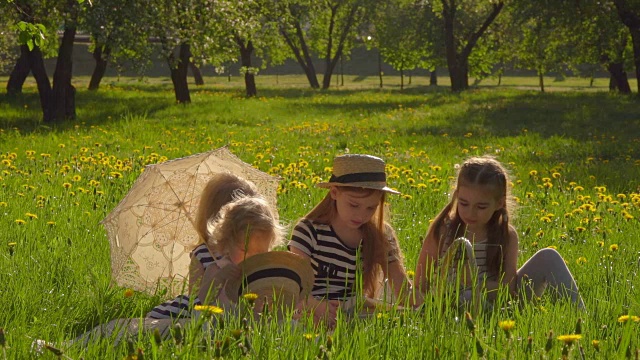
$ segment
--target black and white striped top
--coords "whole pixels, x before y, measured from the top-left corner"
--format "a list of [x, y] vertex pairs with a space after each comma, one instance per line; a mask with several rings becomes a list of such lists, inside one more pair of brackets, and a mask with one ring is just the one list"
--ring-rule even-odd
[[[316, 223], [306, 219], [299, 222], [294, 228], [291, 239], [288, 245], [289, 250], [296, 248], [310, 257], [315, 276], [314, 286], [311, 295], [332, 300], [346, 300], [353, 296], [357, 267], [361, 267], [360, 248], [352, 248], [347, 246], [337, 235], [330, 225]], [[398, 251], [395, 239], [390, 238], [390, 248], [388, 262], [398, 261]]]
[[[156, 319], [170, 319], [187, 318], [191, 317], [192, 305], [201, 305], [200, 299], [196, 296], [190, 299], [189, 295], [183, 294], [154, 307], [145, 317]], [[215, 264], [219, 269], [231, 263], [231, 261], [228, 256], [219, 254], [212, 254], [205, 244], [200, 244], [191, 252], [190, 256], [197, 259], [205, 270], [210, 266]]]
[[479, 279], [487, 278], [488, 274], [487, 255], [487, 251], [489, 244], [485, 241], [483, 242], [479, 242], [473, 243], [473, 248], [476, 264], [478, 268], [478, 273]]

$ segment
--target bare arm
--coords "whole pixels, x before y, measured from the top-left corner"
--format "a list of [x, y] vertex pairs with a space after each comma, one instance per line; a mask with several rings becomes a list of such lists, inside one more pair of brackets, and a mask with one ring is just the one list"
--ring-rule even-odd
[[438, 255], [437, 241], [432, 238], [432, 234], [429, 232], [427, 236], [423, 242], [415, 272], [415, 284], [419, 292], [423, 294], [428, 291], [430, 282], [432, 281], [433, 275], [439, 254]]
[[204, 274], [204, 268], [201, 262], [192, 254], [189, 269], [189, 273], [188, 286], [189, 294], [197, 293], [199, 291], [200, 283]]
[[516, 295], [516, 280], [518, 255], [519, 241], [518, 235], [516, 229], [510, 225], [509, 232], [509, 237], [507, 241], [505, 252], [504, 275], [502, 279], [502, 283], [509, 285], [509, 290], [512, 295]]
[[[300, 300], [296, 307], [298, 311], [307, 312], [312, 311], [315, 325], [325, 320], [328, 327], [330, 328], [334, 327], [336, 323], [337, 311], [340, 302], [337, 300], [331, 300], [317, 299], [310, 295], [308, 297]], [[290, 246], [289, 251], [302, 257], [306, 260], [310, 262], [310, 257], [300, 249]]]
[[414, 292], [413, 286], [407, 275], [402, 263], [399, 261], [394, 261], [388, 264], [387, 273], [387, 279], [391, 288], [393, 291], [395, 298], [400, 299], [400, 304], [407, 304], [413, 306], [421, 305], [423, 301], [423, 295], [419, 292]]

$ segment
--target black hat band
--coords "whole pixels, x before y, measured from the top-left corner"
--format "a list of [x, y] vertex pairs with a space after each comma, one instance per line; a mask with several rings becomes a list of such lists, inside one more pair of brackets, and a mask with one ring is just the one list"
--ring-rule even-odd
[[[290, 269], [284, 268], [269, 268], [262, 270], [256, 271], [246, 276], [243, 282], [245, 286], [257, 280], [265, 278], [286, 278], [292, 280], [297, 284], [301, 291], [303, 287], [301, 278], [298, 273]], [[238, 289], [238, 296], [240, 297], [244, 290], [244, 286]]]
[[357, 173], [347, 174], [339, 176], [332, 175], [329, 181], [330, 182], [340, 183], [344, 184], [364, 182], [386, 182], [386, 174], [383, 172], [367, 172], [365, 173]]

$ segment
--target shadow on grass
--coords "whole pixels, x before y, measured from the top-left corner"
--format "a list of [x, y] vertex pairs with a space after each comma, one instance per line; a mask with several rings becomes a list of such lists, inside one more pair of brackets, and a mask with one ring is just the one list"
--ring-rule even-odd
[[[520, 135], [525, 130], [537, 134], [543, 138], [558, 136], [573, 138], [577, 140], [592, 140], [595, 136], [603, 134], [620, 138], [631, 138], [640, 136], [640, 100], [635, 97], [604, 93], [583, 93], [567, 92], [545, 93], [524, 91], [498, 92], [477, 92], [483, 96], [449, 94], [444, 96], [448, 99], [454, 96], [459, 96], [461, 105], [467, 106], [467, 110], [457, 114], [444, 125], [433, 126], [427, 123], [423, 126], [406, 130], [420, 134], [435, 133], [447, 133], [453, 136], [462, 136], [474, 128], [482, 135], [501, 137]], [[429, 95], [429, 106], [435, 106]]]
[[[437, 111], [440, 106], [455, 104], [458, 110], [444, 114], [446, 121], [430, 122], [426, 115], [423, 123], [403, 130], [408, 134], [439, 134], [446, 133], [452, 136], [462, 136], [469, 132], [480, 135], [500, 137], [521, 135], [524, 129], [545, 138], [556, 136], [568, 137], [578, 140], [593, 140], [595, 135], [605, 134], [626, 140], [640, 135], [640, 108], [637, 97], [616, 95], [602, 92], [562, 92], [542, 93], [535, 91], [506, 90], [502, 91], [476, 90], [460, 93], [452, 93], [445, 87], [423, 86], [400, 90], [363, 90], [359, 89], [317, 90], [306, 88], [259, 88], [259, 97], [286, 99], [285, 107], [297, 113], [305, 111], [311, 114], [359, 114], [384, 113], [401, 107]], [[82, 90], [76, 96], [78, 120], [47, 124], [42, 123], [38, 93], [27, 93], [14, 97], [0, 94], [0, 111], [5, 108], [8, 115], [0, 117], [0, 128], [18, 128], [21, 132], [42, 131], [49, 129], [65, 130], [79, 121], [92, 125], [116, 122], [125, 115], [153, 118], [155, 114], [167, 110], [179, 111], [175, 102], [171, 84], [134, 84], [121, 85], [93, 92]], [[213, 86], [196, 87], [191, 85], [192, 104], [184, 108], [200, 106], [201, 94], [221, 93], [232, 99], [244, 100], [244, 89], [235, 87], [228, 88]], [[323, 96], [323, 101], [308, 101], [308, 98]]]

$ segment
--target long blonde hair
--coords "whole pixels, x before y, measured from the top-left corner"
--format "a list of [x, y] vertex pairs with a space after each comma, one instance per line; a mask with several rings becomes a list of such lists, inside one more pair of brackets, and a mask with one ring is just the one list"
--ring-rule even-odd
[[211, 178], [202, 192], [195, 221], [195, 228], [200, 237], [198, 245], [204, 243], [208, 237], [207, 225], [209, 221], [215, 218], [222, 207], [236, 198], [244, 195], [249, 196], [253, 196], [258, 195], [259, 191], [254, 184], [240, 177], [230, 173], [218, 173]]
[[[390, 225], [385, 222], [385, 193], [383, 191], [376, 211], [369, 222], [362, 225], [362, 243], [363, 289], [366, 295], [373, 297], [380, 283], [380, 272], [386, 277], [387, 273], [387, 261], [390, 248], [388, 237], [393, 236], [396, 242], [395, 235]], [[317, 223], [329, 225], [337, 214], [336, 201], [332, 198], [329, 192], [324, 199], [311, 210], [304, 218], [313, 221]], [[381, 190], [353, 187], [343, 187], [337, 186], [338, 191], [346, 191], [351, 192], [363, 197], [368, 196]]]
[[489, 246], [487, 252], [487, 265], [489, 273], [497, 276], [501, 272], [505, 254], [505, 246], [509, 236], [510, 209], [513, 205], [510, 195], [509, 178], [507, 170], [499, 161], [492, 157], [486, 155], [467, 159], [459, 168], [454, 189], [450, 201], [436, 217], [427, 234], [426, 240], [437, 241], [437, 247], [440, 253], [450, 245], [454, 239], [465, 235], [466, 226], [457, 212], [458, 198], [457, 200], [459, 186], [482, 186], [493, 190], [495, 199], [505, 199], [505, 206], [494, 213], [487, 224], [487, 243], [494, 246]]

